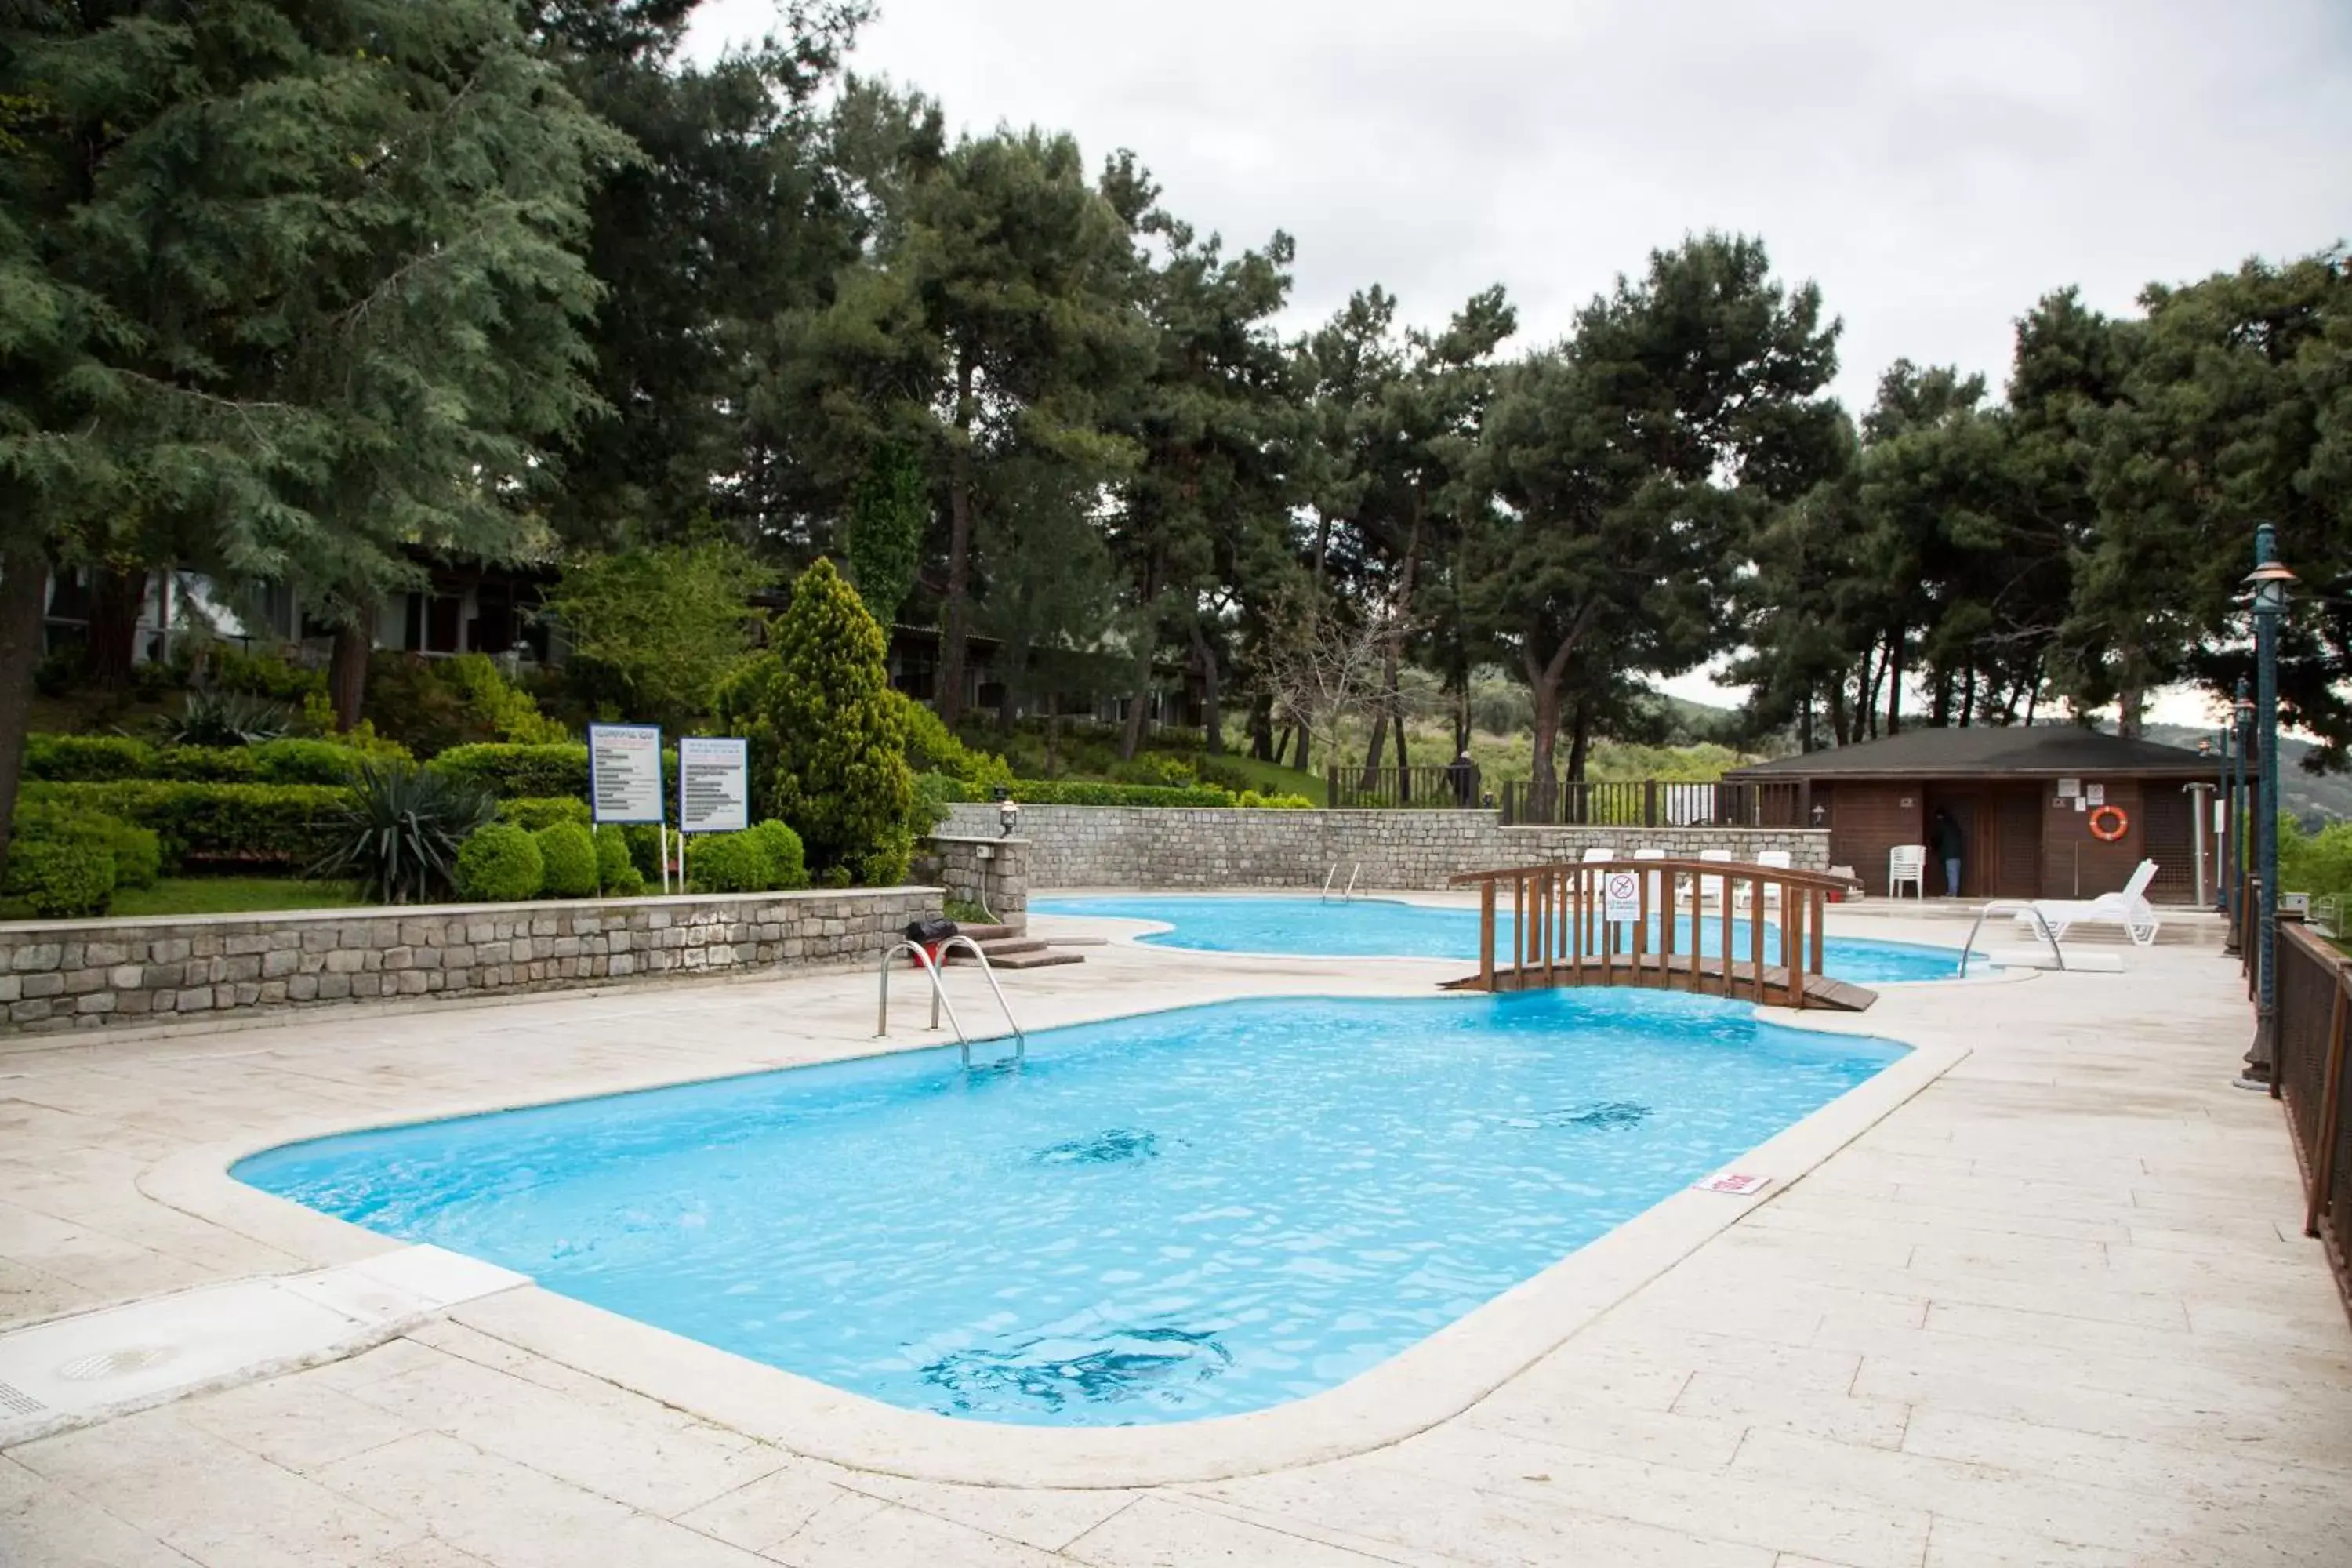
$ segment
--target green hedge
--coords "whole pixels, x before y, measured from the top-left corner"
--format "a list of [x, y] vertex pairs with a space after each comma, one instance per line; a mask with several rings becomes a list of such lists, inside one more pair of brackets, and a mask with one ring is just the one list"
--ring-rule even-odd
[[592, 824], [592, 811], [586, 800], [571, 796], [521, 797], [501, 800], [497, 806], [499, 818], [514, 824], [534, 833], [561, 822], [587, 826]]
[[[427, 767], [476, 782], [502, 800], [566, 796], [585, 802], [589, 795], [588, 747], [584, 744], [530, 744], [481, 743], [451, 747], [429, 762]], [[674, 817], [676, 807], [677, 753], [674, 748], [665, 747], [661, 755], [666, 811]]]
[[326, 740], [290, 738], [236, 747], [157, 746], [132, 737], [36, 734], [27, 737], [22, 776], [46, 782], [121, 782], [135, 780], [340, 785], [353, 778], [366, 755], [361, 751]]
[[299, 866], [310, 864], [322, 847], [322, 827], [346, 802], [345, 789], [317, 784], [215, 784], [166, 781], [129, 781], [114, 783], [55, 784], [31, 781], [23, 787], [27, 805], [53, 804], [71, 810], [100, 813], [156, 833], [165, 864], [175, 867], [188, 860]]
[[[1015, 780], [1010, 784], [1013, 799], [1024, 805], [1116, 805], [1163, 807], [1230, 807], [1238, 804], [1235, 795], [1213, 785], [1170, 785], [1114, 784], [1082, 781]], [[919, 779], [919, 794], [928, 800], [960, 802], [987, 801], [991, 795], [938, 773], [926, 773]]]

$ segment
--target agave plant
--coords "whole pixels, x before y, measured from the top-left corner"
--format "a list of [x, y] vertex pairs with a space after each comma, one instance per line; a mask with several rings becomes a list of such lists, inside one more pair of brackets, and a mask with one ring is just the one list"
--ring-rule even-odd
[[400, 762], [362, 764], [340, 813], [323, 826], [330, 846], [309, 873], [317, 879], [356, 880], [374, 901], [389, 904], [430, 901], [447, 895], [459, 847], [468, 835], [496, 817], [496, 803], [491, 795], [471, 783]]
[[291, 731], [292, 717], [286, 705], [239, 692], [190, 691], [180, 715], [163, 720], [162, 739], [168, 744], [200, 747], [233, 747], [281, 739]]

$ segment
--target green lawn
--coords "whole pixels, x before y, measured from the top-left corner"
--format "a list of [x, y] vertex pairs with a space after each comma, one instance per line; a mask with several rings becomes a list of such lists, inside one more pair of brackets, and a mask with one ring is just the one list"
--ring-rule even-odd
[[1306, 795], [1318, 805], [1322, 805], [1328, 789], [1324, 779], [1319, 775], [1251, 758], [1243, 753], [1231, 751], [1214, 761], [1220, 765], [1247, 776], [1261, 794], [1291, 794]]
[[[109, 916], [120, 918], [366, 907], [350, 885], [281, 878], [222, 876], [165, 878], [152, 889], [118, 890]], [[0, 900], [0, 920], [29, 920], [36, 917], [21, 900]]]

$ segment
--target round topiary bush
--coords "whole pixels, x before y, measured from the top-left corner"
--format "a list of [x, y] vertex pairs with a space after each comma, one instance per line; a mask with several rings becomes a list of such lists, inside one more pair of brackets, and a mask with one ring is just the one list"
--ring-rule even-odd
[[598, 851], [587, 826], [567, 820], [545, 826], [532, 835], [541, 854], [543, 868], [542, 892], [551, 897], [569, 899], [593, 897], [598, 890]]
[[88, 918], [106, 913], [116, 883], [117, 868], [112, 854], [79, 840], [29, 841], [14, 846], [9, 858], [5, 892], [22, 899], [42, 918]]
[[585, 826], [593, 821], [591, 810], [586, 800], [570, 796], [508, 798], [499, 802], [498, 814], [499, 820], [512, 823], [534, 833], [559, 823], [574, 823]]
[[775, 889], [795, 889], [807, 888], [810, 878], [804, 863], [803, 847], [798, 835], [788, 825], [772, 818], [754, 825], [745, 835], [759, 844], [768, 861], [768, 876], [763, 886]]
[[514, 825], [494, 822], [475, 831], [460, 847], [454, 870], [454, 880], [461, 896], [471, 900], [492, 902], [521, 901], [536, 897], [546, 873], [539, 845], [530, 834]]
[[720, 893], [760, 891], [768, 887], [772, 866], [770, 850], [749, 832], [698, 835], [689, 841], [688, 852], [688, 875], [696, 891]]
[[595, 828], [593, 836], [599, 883], [603, 894], [623, 897], [639, 897], [646, 891], [646, 877], [635, 865], [626, 831], [620, 824], [605, 824]]

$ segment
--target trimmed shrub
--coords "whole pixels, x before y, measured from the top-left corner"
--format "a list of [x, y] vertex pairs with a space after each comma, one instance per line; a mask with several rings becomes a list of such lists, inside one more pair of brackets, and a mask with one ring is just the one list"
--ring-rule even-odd
[[509, 822], [535, 833], [560, 823], [590, 826], [593, 813], [585, 800], [568, 796], [546, 797], [522, 797], [501, 800], [496, 808], [499, 820]]
[[646, 886], [645, 876], [634, 863], [626, 830], [619, 824], [597, 826], [593, 834], [599, 887], [604, 894], [624, 897], [642, 896]]
[[440, 753], [429, 765], [435, 771], [472, 780], [502, 799], [568, 796], [585, 800], [589, 786], [588, 751], [584, 744], [525, 745], [502, 743], [457, 745]]
[[809, 875], [805, 865], [803, 847], [798, 835], [786, 824], [772, 819], [754, 824], [745, 835], [759, 843], [769, 862], [769, 874], [764, 887], [773, 889], [800, 889], [809, 886]]
[[15, 843], [43, 842], [77, 844], [114, 857], [115, 887], [151, 888], [158, 881], [161, 868], [161, 846], [157, 834], [113, 816], [91, 811], [79, 811], [50, 802], [34, 802], [19, 805], [14, 819], [13, 835]]
[[474, 832], [461, 846], [455, 863], [454, 879], [458, 894], [470, 900], [491, 902], [518, 902], [536, 897], [544, 880], [544, 865], [538, 844], [530, 834], [512, 824], [491, 822]]
[[346, 803], [346, 790], [317, 785], [129, 781], [107, 784], [26, 784], [22, 798], [111, 816], [156, 833], [167, 868], [190, 860], [217, 863], [300, 865], [313, 860], [326, 843], [320, 826], [333, 820]]
[[117, 869], [112, 854], [82, 842], [64, 840], [35, 841], [15, 846], [11, 850], [5, 892], [22, 899], [42, 918], [87, 918], [105, 914], [116, 884]]
[[320, 826], [329, 845], [310, 870], [315, 877], [350, 879], [360, 882], [374, 900], [390, 904], [433, 901], [451, 888], [456, 857], [466, 837], [492, 818], [494, 806], [488, 794], [470, 783], [431, 773], [407, 762], [365, 765], [331, 818]]
[[625, 836], [632, 861], [647, 885], [657, 887], [661, 882], [660, 834], [655, 824], [637, 823], [617, 826]]
[[156, 749], [146, 742], [130, 737], [36, 733], [26, 736], [21, 773], [25, 779], [60, 782], [100, 782], [155, 776]]
[[589, 898], [599, 892], [599, 862], [597, 847], [586, 826], [575, 821], [559, 821], [533, 832], [543, 867], [542, 890], [550, 897], [568, 899]]
[[749, 833], [697, 834], [689, 841], [686, 858], [692, 889], [699, 892], [730, 893], [765, 890], [772, 866], [767, 847]]
[[1240, 808], [1297, 810], [1317, 809], [1317, 803], [1303, 795], [1280, 793], [1262, 795], [1252, 789], [1244, 789], [1237, 797], [1234, 804]]

